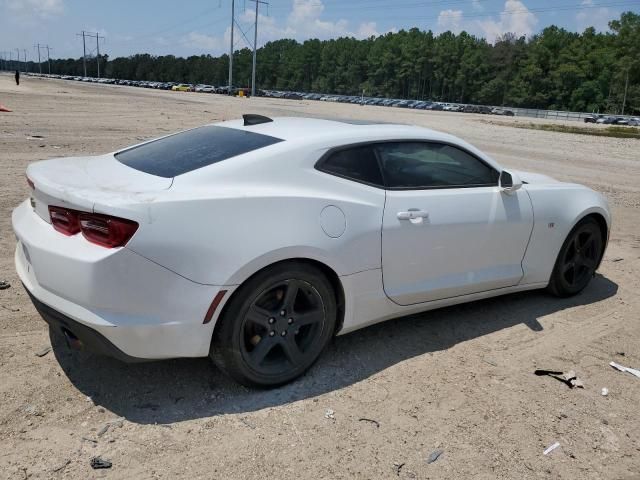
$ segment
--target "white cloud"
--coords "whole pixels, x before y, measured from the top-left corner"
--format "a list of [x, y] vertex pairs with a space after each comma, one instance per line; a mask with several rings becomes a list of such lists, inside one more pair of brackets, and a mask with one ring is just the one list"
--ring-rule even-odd
[[15, 14], [22, 15], [35, 15], [41, 17], [46, 17], [62, 13], [64, 9], [64, 5], [62, 0], [0, 0], [0, 6], [3, 6]]
[[449, 9], [441, 11], [438, 17], [437, 22], [437, 31], [439, 32], [450, 31], [456, 34], [463, 30], [463, 14], [462, 10], [455, 10]]
[[[504, 8], [497, 18], [491, 18], [482, 20], [474, 19], [466, 20], [463, 11], [450, 9], [440, 11], [437, 21], [436, 32], [450, 31], [454, 33], [458, 33], [464, 30], [472, 34], [484, 37], [490, 42], [494, 42], [499, 37], [506, 33], [511, 32], [519, 36], [523, 35], [527, 36], [533, 34], [538, 21], [537, 16], [529, 10], [522, 0], [505, 0]], [[478, 0], [473, 0], [474, 7]]]
[[357, 32], [354, 36], [360, 38], [368, 38], [372, 36], [378, 36], [381, 34], [377, 30], [377, 26], [376, 22], [365, 22], [360, 25]]
[[223, 48], [224, 46], [221, 38], [200, 33], [196, 32], [191, 32], [183, 37], [182, 36], [181, 43], [185, 46], [204, 50], [217, 51]]
[[474, 10], [478, 10], [479, 11], [483, 10], [483, 6], [480, 1], [481, 0], [472, 0], [472, 6]]
[[608, 22], [618, 15], [606, 7], [593, 8], [593, 0], [583, 0], [581, 4], [592, 8], [590, 8], [578, 11], [575, 17], [578, 31], [583, 31], [588, 27], [595, 27], [596, 30], [601, 31], [609, 31]]
[[509, 32], [515, 33], [519, 36], [523, 35], [528, 36], [534, 33], [534, 29], [538, 21], [537, 16], [529, 10], [521, 0], [506, 0], [503, 11], [500, 14], [500, 20], [495, 20], [491, 19], [477, 22], [478, 27], [482, 33], [490, 42], [494, 41], [497, 37]]

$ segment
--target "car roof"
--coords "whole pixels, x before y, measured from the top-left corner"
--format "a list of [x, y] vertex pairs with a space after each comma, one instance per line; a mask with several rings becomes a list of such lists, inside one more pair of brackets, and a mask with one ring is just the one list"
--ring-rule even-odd
[[341, 141], [348, 139], [349, 143], [354, 143], [376, 139], [400, 139], [413, 137], [419, 139], [460, 143], [460, 140], [448, 134], [425, 128], [411, 125], [354, 119], [331, 119], [300, 117], [275, 117], [269, 122], [245, 126], [243, 120], [234, 120], [216, 123], [215, 125], [244, 130], [271, 136], [288, 141], [303, 141], [320, 140], [326, 138], [334, 138]]

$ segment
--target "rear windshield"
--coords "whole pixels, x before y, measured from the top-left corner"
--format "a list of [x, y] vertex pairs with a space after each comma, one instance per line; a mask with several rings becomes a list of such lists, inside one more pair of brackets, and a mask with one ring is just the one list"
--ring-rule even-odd
[[277, 138], [248, 131], [217, 126], [204, 126], [157, 140], [118, 153], [114, 156], [123, 164], [140, 171], [161, 177], [170, 178], [258, 149], [283, 141]]

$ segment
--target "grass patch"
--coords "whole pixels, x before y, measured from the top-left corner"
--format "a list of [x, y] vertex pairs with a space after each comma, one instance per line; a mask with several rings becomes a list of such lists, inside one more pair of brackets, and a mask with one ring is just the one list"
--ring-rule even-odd
[[517, 128], [521, 128], [566, 133], [585, 135], [602, 136], [620, 138], [633, 138], [640, 139], [640, 129], [636, 127], [620, 126], [608, 126], [604, 128], [590, 127], [583, 127], [554, 124], [520, 123], [514, 123], [509, 125]]

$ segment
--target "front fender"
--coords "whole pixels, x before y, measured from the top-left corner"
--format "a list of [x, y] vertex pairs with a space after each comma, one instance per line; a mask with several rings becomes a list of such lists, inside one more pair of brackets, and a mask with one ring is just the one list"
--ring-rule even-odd
[[611, 224], [611, 216], [607, 201], [601, 194], [583, 186], [574, 184], [555, 183], [543, 185], [532, 184], [525, 187], [532, 201], [534, 212], [534, 226], [527, 250], [522, 264], [524, 275], [521, 284], [536, 283], [545, 283], [549, 281], [559, 252], [567, 236], [577, 223], [590, 214], [597, 214], [603, 217], [607, 226], [607, 239]]

